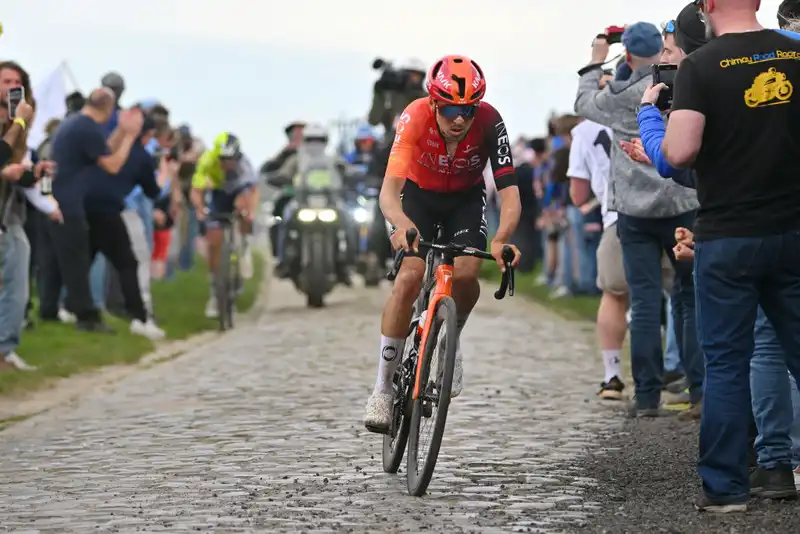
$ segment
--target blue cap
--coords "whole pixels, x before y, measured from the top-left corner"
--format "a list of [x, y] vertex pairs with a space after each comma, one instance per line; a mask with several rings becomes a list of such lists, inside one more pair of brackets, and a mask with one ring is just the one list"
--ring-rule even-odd
[[375, 139], [375, 136], [372, 127], [368, 125], [364, 125], [359, 127], [356, 133], [355, 139], [358, 140]]
[[655, 25], [645, 22], [639, 22], [627, 27], [624, 32], [622, 38], [622, 43], [628, 52], [633, 56], [644, 58], [649, 58], [660, 54], [663, 48], [663, 39], [660, 31]]
[[186, 136], [191, 136], [191, 130], [189, 126], [185, 124], [182, 124], [184, 125], [179, 126], [178, 130], [181, 135]]

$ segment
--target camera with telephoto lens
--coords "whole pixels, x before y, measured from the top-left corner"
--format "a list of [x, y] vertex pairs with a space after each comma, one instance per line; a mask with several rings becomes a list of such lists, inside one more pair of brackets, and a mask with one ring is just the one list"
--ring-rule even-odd
[[387, 91], [404, 91], [409, 83], [409, 76], [407, 72], [396, 70], [390, 62], [380, 58], [376, 58], [372, 65], [373, 70], [382, 70], [381, 76], [375, 84], [376, 89]]

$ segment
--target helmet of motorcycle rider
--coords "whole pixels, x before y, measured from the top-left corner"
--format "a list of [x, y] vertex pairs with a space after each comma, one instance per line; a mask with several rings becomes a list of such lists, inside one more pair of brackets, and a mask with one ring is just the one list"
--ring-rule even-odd
[[376, 137], [371, 126], [367, 125], [363, 125], [356, 130], [355, 141], [372, 140], [376, 140]]
[[416, 72], [420, 73], [424, 75], [427, 71], [427, 67], [425, 63], [421, 60], [417, 58], [402, 58], [398, 63], [396, 67], [399, 70], [409, 72]]
[[215, 144], [219, 150], [219, 155], [221, 159], [230, 160], [237, 160], [241, 159], [242, 155], [241, 147], [239, 138], [235, 135], [229, 132], [224, 132], [217, 137]]
[[314, 141], [327, 143], [329, 138], [328, 130], [322, 125], [318, 123], [313, 123], [305, 126], [303, 130], [303, 139], [305, 142]]
[[426, 88], [431, 98], [441, 103], [453, 105], [474, 105], [479, 103], [485, 95], [486, 89], [486, 83], [482, 69], [476, 62], [468, 57], [459, 55], [449, 55], [440, 59], [433, 64], [427, 78]]

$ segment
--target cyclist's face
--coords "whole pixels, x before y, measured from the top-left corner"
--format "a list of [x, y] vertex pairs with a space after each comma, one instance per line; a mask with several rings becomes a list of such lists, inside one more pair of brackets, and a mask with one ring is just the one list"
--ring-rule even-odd
[[437, 104], [436, 111], [436, 117], [439, 128], [447, 140], [460, 140], [466, 135], [473, 122], [477, 106], [469, 106], [445, 105]]
[[220, 159], [222, 167], [225, 172], [231, 172], [236, 170], [238, 163], [236, 159], [230, 158], [222, 158]]

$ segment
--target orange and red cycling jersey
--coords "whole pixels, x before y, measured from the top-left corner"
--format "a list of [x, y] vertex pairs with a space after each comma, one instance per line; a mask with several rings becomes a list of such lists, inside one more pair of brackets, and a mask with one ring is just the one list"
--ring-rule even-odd
[[481, 102], [471, 126], [464, 139], [459, 143], [454, 157], [449, 157], [444, 140], [439, 131], [434, 112], [427, 97], [415, 100], [406, 107], [399, 121], [386, 172], [386, 177], [406, 178], [416, 183], [421, 189], [447, 193], [467, 190], [483, 182], [483, 170], [489, 160], [498, 190], [516, 184], [509, 137], [503, 119], [497, 110], [486, 102]]

